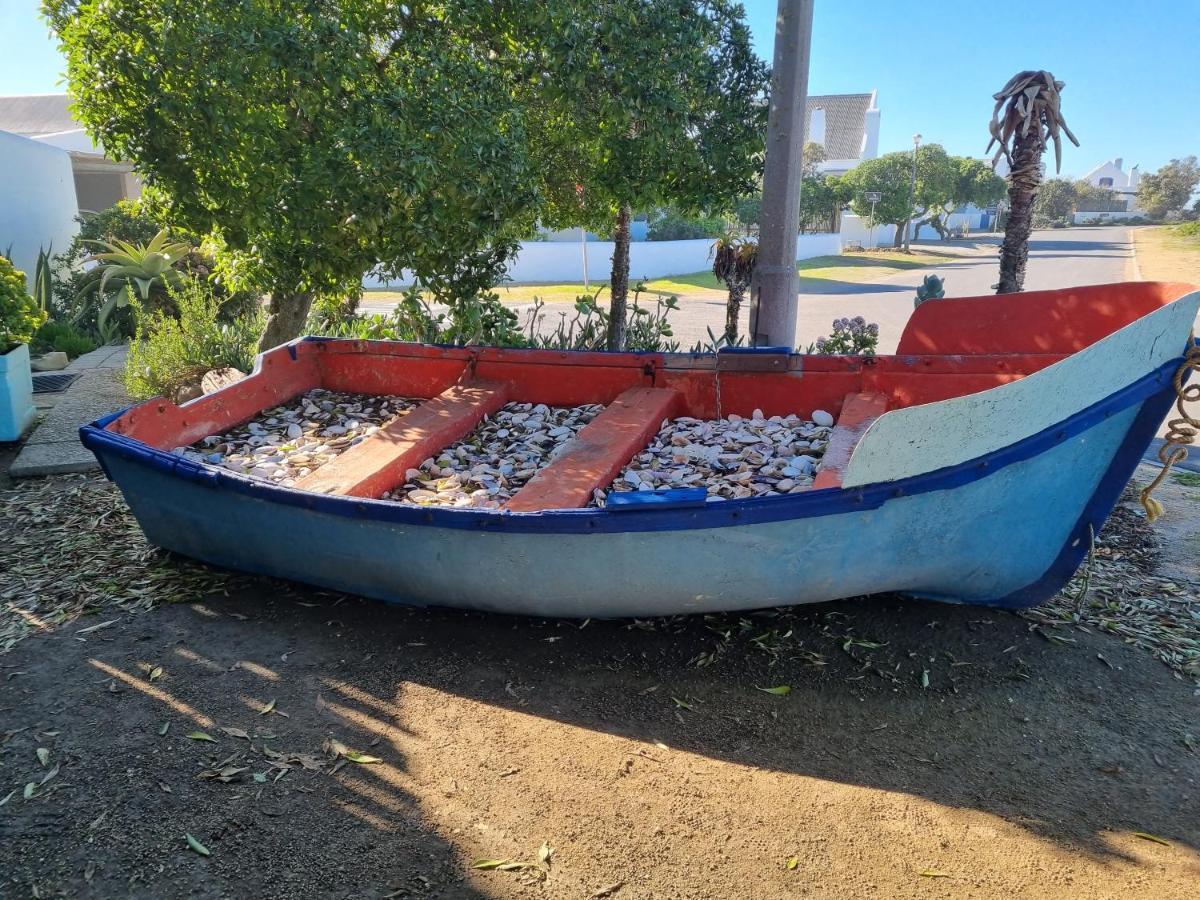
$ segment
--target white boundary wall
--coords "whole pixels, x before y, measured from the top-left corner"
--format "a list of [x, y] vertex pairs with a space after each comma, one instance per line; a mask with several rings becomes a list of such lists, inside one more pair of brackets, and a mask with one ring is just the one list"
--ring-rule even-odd
[[[632, 242], [630, 246], [630, 282], [705, 271], [711, 266], [712, 239]], [[573, 242], [534, 242], [521, 242], [521, 249], [508, 271], [509, 280], [518, 283], [564, 283], [581, 282], [583, 269], [581, 244]], [[835, 255], [841, 253], [842, 239], [839, 234], [799, 234], [797, 260], [826, 255]], [[614, 244], [608, 241], [592, 241], [587, 244], [588, 276], [591, 281], [606, 281], [611, 275], [611, 260]], [[368, 275], [363, 281], [366, 288], [398, 287], [411, 283], [407, 277], [388, 283]]]
[[43, 248], [62, 253], [78, 229], [74, 219], [78, 210], [71, 161], [67, 151], [0, 130], [0, 253], [4, 253], [11, 244], [14, 267], [26, 272], [31, 288], [38, 251]]
[[[892, 225], [876, 225], [872, 234], [866, 219], [844, 212], [841, 218], [841, 227], [839, 249], [831, 252], [840, 252], [840, 247], [850, 243], [856, 243], [869, 250], [873, 246], [888, 248], [892, 246], [895, 234], [896, 226]], [[874, 242], [872, 246], [872, 237]]]

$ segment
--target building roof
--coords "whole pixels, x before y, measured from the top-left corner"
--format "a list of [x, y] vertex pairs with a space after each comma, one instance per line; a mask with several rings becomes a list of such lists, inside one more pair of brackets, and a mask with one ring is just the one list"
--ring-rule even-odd
[[65, 94], [41, 94], [0, 97], [0, 130], [32, 138], [80, 130], [82, 126], [74, 120], [69, 111], [70, 98]]
[[821, 108], [825, 109], [825, 139], [824, 144], [828, 159], [858, 159], [862, 153], [865, 134], [865, 113], [874, 106], [874, 93], [811, 95], [807, 98], [806, 117], [806, 134], [811, 134], [811, 116], [814, 109]]

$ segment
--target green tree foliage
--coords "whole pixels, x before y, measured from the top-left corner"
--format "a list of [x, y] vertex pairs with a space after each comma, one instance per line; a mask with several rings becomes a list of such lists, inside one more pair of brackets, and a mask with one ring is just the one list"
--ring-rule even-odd
[[25, 273], [16, 269], [6, 257], [0, 256], [0, 355], [6, 354], [20, 345], [28, 343], [46, 318], [46, 313], [38, 308], [36, 301], [29, 295]]
[[538, 69], [545, 74], [531, 80], [520, 93], [532, 111], [528, 121], [544, 198], [542, 221], [553, 227], [583, 226], [615, 236], [608, 346], [617, 350], [625, 345], [630, 209], [671, 205], [686, 213], [726, 208], [753, 188], [761, 166], [766, 115], [767, 68], [753, 53], [742, 7], [729, 0], [606, 0], [582, 15], [578, 4], [538, 4], [552, 21]]
[[1143, 175], [1137, 187], [1137, 204], [1150, 218], [1162, 218], [1183, 209], [1200, 183], [1200, 166], [1195, 155], [1179, 159], [1173, 159], [1154, 173]]
[[1043, 182], [1039, 189], [1034, 202], [1034, 215], [1041, 222], [1071, 220], [1078, 207], [1078, 193], [1077, 184], [1066, 178], [1054, 178]]
[[528, 52], [551, 16], [540, 4], [498, 4], [484, 0], [445, 0], [436, 4], [404, 4], [362, 0], [320, 5], [307, 0], [191, 0], [187, 3], [147, 4], [137, 0], [44, 0], [43, 7], [65, 50], [76, 115], [112, 155], [134, 161], [140, 174], [164, 195], [169, 219], [198, 234], [211, 235], [227, 278], [270, 294], [269, 317], [261, 345], [272, 345], [299, 334], [315, 293], [345, 291], [373, 268], [388, 276], [408, 268], [438, 296], [452, 303], [498, 278], [517, 234], [530, 228], [537, 196], [516, 84], [536, 84], [541, 68]]
[[954, 201], [955, 194], [959, 191], [962, 177], [958, 164], [937, 143], [921, 147], [917, 155], [917, 173], [915, 191], [911, 188], [913, 152], [901, 152], [886, 154], [873, 160], [866, 160], [841, 177], [839, 189], [844, 191], [855, 214], [866, 217], [871, 214], [871, 203], [864, 198], [866, 192], [880, 192], [881, 198], [875, 206], [875, 218], [878, 223], [896, 225], [895, 247], [902, 245], [904, 227], [914, 217], [931, 210], [942, 210]]

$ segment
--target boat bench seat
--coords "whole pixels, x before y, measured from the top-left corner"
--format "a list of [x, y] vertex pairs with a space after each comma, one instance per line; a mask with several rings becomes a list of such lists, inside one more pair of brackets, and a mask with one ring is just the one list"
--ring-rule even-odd
[[683, 398], [677, 390], [662, 388], [637, 387], [624, 391], [593, 420], [585, 426], [555, 459], [538, 473], [507, 502], [505, 509], [515, 512], [532, 512], [550, 509], [582, 508], [588, 505], [595, 490], [609, 485], [633, 456], [646, 447], [665, 419], [679, 414]]
[[869, 427], [887, 410], [888, 396], [877, 392], [848, 393], [843, 402], [841, 412], [833, 428], [818, 472], [814, 480], [813, 489], [841, 487], [843, 477], [851, 456], [859, 440]]
[[372, 435], [297, 482], [294, 486], [300, 490], [336, 495], [375, 498], [404, 481], [406, 472], [472, 431], [484, 418], [496, 412], [510, 399], [511, 384], [472, 379], [455, 385], [435, 397], [424, 402], [411, 412], [386, 424]]

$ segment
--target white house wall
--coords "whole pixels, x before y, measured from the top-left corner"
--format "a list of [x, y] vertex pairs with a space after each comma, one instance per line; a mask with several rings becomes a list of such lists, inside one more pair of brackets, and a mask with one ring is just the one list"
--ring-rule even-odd
[[[712, 239], [633, 242], [630, 247], [630, 281], [706, 271], [711, 265]], [[556, 242], [522, 242], [518, 255], [509, 268], [508, 277], [514, 282], [581, 282], [583, 269], [580, 243]], [[842, 241], [839, 233], [798, 235], [797, 260], [840, 253]], [[606, 241], [594, 241], [587, 244], [588, 280], [605, 281], [611, 276], [611, 260], [614, 244]], [[412, 282], [409, 276], [389, 283], [373, 277], [364, 278], [364, 286], [370, 288], [402, 286]]]
[[39, 249], [52, 247], [57, 252], [64, 250], [77, 231], [75, 216], [78, 209], [71, 161], [67, 151], [0, 130], [0, 253], [12, 247], [12, 262], [32, 280]]

